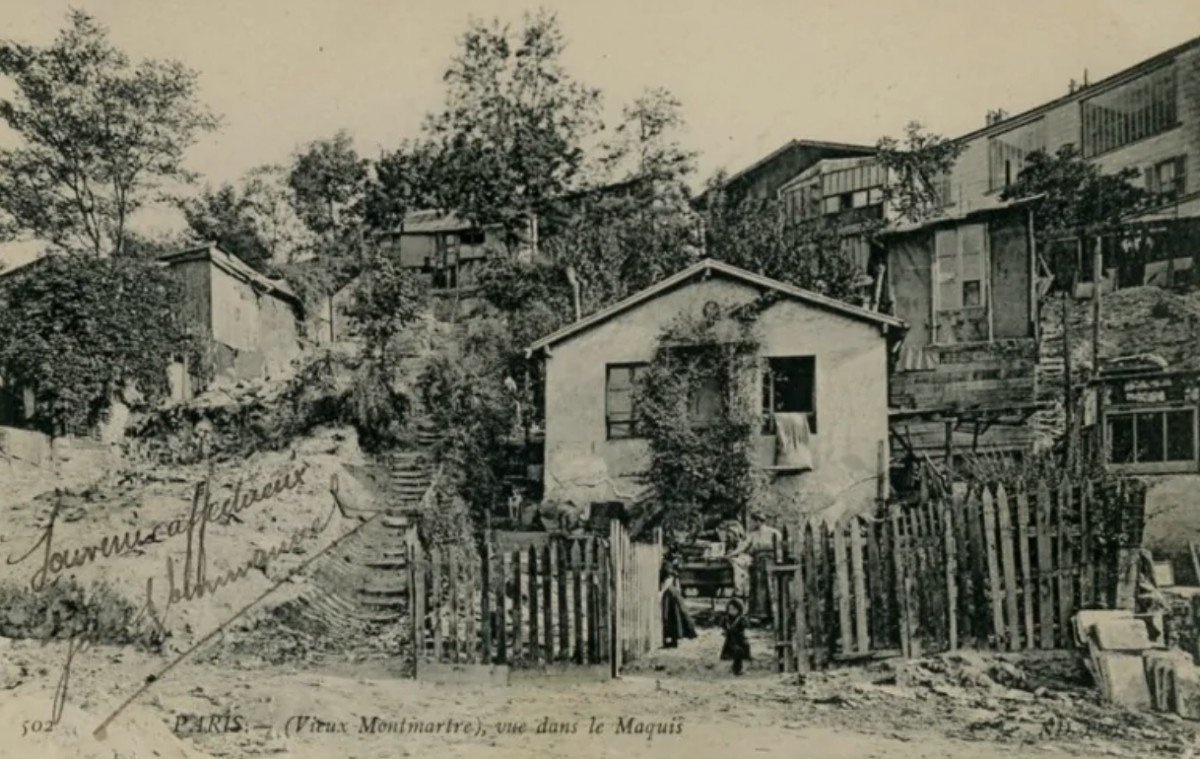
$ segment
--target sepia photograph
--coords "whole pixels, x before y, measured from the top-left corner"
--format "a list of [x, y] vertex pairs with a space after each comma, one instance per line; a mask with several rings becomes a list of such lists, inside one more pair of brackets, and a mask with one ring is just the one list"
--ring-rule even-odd
[[0, 0], [0, 759], [710, 759], [1200, 758], [1200, 5], [1193, 0], [749, 0], [192, 0]]

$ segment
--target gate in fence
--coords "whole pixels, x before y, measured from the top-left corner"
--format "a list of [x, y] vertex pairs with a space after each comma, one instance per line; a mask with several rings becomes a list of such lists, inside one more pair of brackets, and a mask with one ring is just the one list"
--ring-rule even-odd
[[1117, 603], [1124, 549], [1140, 545], [1145, 491], [1133, 482], [1055, 482], [1041, 481], [1009, 491], [1002, 485], [974, 485], [960, 495], [931, 498], [923, 493], [915, 503], [891, 506], [885, 517], [849, 517], [834, 525], [812, 521], [784, 531], [781, 562], [772, 567], [776, 649], [779, 668], [785, 672], [825, 666], [830, 662], [894, 655], [909, 656], [968, 647], [1005, 649], [1054, 648], [1071, 645], [1071, 616], [1081, 608], [1111, 608]]
[[562, 674], [588, 678], [608, 678], [618, 673], [622, 663], [655, 647], [653, 630], [661, 636], [661, 613], [658, 601], [658, 577], [662, 546], [634, 544], [623, 527], [614, 522], [608, 539], [590, 535], [568, 536], [546, 533], [493, 533], [484, 545], [482, 555], [467, 554], [460, 547], [413, 549], [409, 563], [412, 636], [416, 675], [420, 679], [506, 679], [512, 676]]

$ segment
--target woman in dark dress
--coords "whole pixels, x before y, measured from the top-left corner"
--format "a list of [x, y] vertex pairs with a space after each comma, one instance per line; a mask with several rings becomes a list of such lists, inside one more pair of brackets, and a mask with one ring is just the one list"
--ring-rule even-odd
[[726, 616], [723, 624], [725, 639], [720, 656], [721, 661], [732, 661], [732, 673], [736, 676], [740, 676], [743, 672], [743, 662], [751, 659], [750, 647], [746, 635], [747, 623], [742, 602], [736, 598], [730, 600], [726, 609]]
[[678, 574], [674, 567], [668, 564], [663, 567], [660, 575], [661, 583], [660, 591], [662, 608], [663, 644], [665, 648], [675, 648], [681, 638], [696, 638], [696, 631], [694, 625], [683, 604], [683, 599], [679, 587]]

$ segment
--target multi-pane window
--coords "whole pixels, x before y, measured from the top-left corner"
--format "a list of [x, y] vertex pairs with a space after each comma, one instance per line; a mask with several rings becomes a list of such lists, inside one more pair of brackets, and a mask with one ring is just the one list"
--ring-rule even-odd
[[1175, 65], [1171, 64], [1147, 74], [1116, 88], [1087, 99], [1081, 103], [1083, 149], [1085, 157], [1091, 157], [1149, 137], [1176, 126], [1178, 122]]
[[646, 371], [647, 363], [627, 363], [625, 364], [609, 364], [606, 368], [606, 427], [608, 439], [632, 438], [637, 436], [636, 416], [636, 385], [642, 372]]
[[763, 374], [762, 430], [764, 434], [774, 433], [774, 414], [779, 413], [806, 413], [810, 431], [815, 434], [817, 430], [817, 420], [815, 399], [816, 381], [816, 359], [812, 356], [797, 356], [793, 357], [773, 357], [768, 359]]
[[1113, 464], [1126, 465], [1159, 465], [1194, 466], [1197, 459], [1196, 409], [1166, 409], [1162, 410], [1130, 411], [1110, 413], [1107, 418], [1107, 425], [1110, 459]]
[[1186, 186], [1186, 156], [1178, 156], [1147, 167], [1145, 171], [1145, 189], [1155, 199], [1161, 202], [1171, 202], [1185, 194]]
[[938, 230], [935, 235], [935, 290], [938, 311], [950, 311], [985, 305], [984, 299], [985, 239], [986, 226], [982, 224], [972, 224], [955, 228]]
[[1014, 183], [1022, 169], [1029, 154], [1046, 148], [1045, 125], [1043, 118], [990, 137], [988, 142], [989, 158], [989, 190], [1000, 190]]

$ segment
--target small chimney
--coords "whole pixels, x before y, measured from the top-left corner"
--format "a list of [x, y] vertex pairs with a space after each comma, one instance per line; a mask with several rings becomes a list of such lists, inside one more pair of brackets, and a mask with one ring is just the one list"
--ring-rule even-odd
[[988, 110], [986, 118], [986, 126], [990, 126], [998, 123], [1006, 119], [1009, 115], [1006, 110], [998, 108], [994, 110]]

